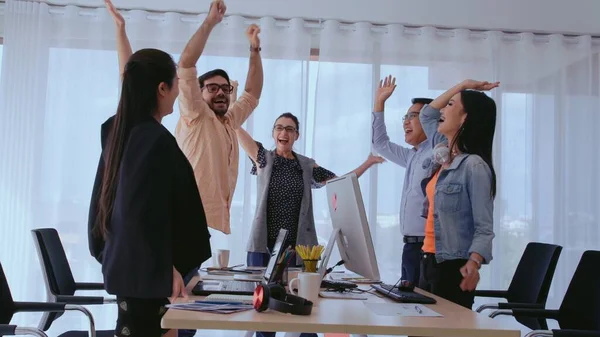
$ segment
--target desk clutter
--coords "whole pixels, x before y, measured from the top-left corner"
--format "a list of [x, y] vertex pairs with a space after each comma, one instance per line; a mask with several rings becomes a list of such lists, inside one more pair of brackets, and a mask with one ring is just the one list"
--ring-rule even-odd
[[217, 301], [204, 300], [200, 301], [196, 301], [187, 303], [183, 303], [169, 304], [165, 306], [170, 309], [180, 310], [197, 311], [221, 314], [230, 314], [250, 310], [254, 309], [253, 308], [252, 304], [248, 304], [243, 302], [235, 302]]

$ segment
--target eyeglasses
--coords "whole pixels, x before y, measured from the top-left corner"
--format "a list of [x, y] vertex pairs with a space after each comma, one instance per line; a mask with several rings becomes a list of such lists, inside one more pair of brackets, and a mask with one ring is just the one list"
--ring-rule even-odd
[[408, 113], [402, 117], [402, 122], [404, 122], [408, 120], [410, 121], [410, 120], [419, 116], [419, 113], [415, 112], [410, 112]]
[[276, 125], [274, 128], [275, 131], [280, 132], [285, 130], [286, 132], [291, 133], [295, 132], [297, 131], [295, 127], [291, 126], [285, 126], [285, 127], [281, 125]]
[[225, 94], [230, 94], [233, 90], [233, 86], [228, 84], [221, 84], [221, 85], [214, 83], [210, 83], [212, 84], [206, 84], [204, 88], [210, 93], [214, 93], [219, 91], [217, 90], [221, 89]]

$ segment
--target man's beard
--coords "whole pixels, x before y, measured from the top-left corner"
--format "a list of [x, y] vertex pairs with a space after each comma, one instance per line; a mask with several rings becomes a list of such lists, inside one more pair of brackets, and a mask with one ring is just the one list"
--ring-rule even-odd
[[[212, 100], [212, 109], [217, 116], [222, 117], [226, 114], [229, 106], [229, 101], [225, 95], [219, 95]], [[216, 107], [219, 106], [219, 108]], [[224, 106], [224, 108], [221, 107]]]

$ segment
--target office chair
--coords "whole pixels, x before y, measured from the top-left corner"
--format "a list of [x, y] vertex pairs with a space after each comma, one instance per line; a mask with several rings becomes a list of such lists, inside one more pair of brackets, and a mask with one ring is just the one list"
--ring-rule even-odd
[[[72, 305], [61, 303], [27, 302], [14, 302], [12, 296], [7, 279], [0, 262], [0, 336], [21, 335], [33, 335], [41, 337], [48, 337], [42, 329], [27, 327], [21, 327], [14, 325], [10, 325], [10, 322], [15, 313], [22, 312], [49, 312], [62, 313], [69, 310], [75, 310], [84, 313], [88, 318], [90, 322], [90, 337], [96, 337], [95, 327], [93, 318], [90, 312], [84, 307], [77, 305]], [[60, 335], [60, 337], [72, 336], [75, 334], [80, 337], [83, 332], [87, 337], [87, 332], [70, 331]]]
[[561, 330], [535, 330], [527, 334], [526, 337], [541, 336], [570, 337], [600, 337], [600, 273], [596, 270], [600, 264], [600, 251], [593, 251], [589, 250], [584, 252], [571, 280], [559, 309], [555, 310], [522, 308], [506, 309], [498, 310], [490, 314], [491, 318], [501, 315], [506, 315], [557, 320]]
[[[98, 296], [75, 296], [75, 291], [86, 290], [104, 290], [104, 283], [85, 283], [75, 282], [71, 269], [58, 233], [54, 228], [32, 229], [32, 234], [42, 269], [48, 302], [57, 302], [69, 304], [84, 305], [94, 305], [108, 303], [116, 303], [116, 299], [111, 299]], [[54, 320], [58, 319], [62, 314], [62, 312], [45, 312], [42, 318], [39, 326], [43, 331], [47, 331]]]
[[[507, 291], [495, 290], [475, 290], [475, 296], [500, 298], [504, 298], [508, 301], [504, 303], [483, 304], [475, 310], [481, 312], [486, 309], [505, 309], [522, 308], [541, 309], [545, 308], [546, 303], [549, 291], [559, 258], [562, 250], [561, 246], [543, 243], [531, 242], [527, 245], [517, 267]], [[540, 329], [547, 329], [547, 324], [546, 320], [527, 317], [514, 316], [517, 321], [533, 330]]]

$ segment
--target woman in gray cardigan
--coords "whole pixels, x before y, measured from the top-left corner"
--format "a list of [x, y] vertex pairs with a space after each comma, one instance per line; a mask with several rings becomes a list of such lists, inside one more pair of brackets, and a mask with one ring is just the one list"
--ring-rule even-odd
[[[253, 162], [251, 173], [258, 176], [257, 207], [249, 242], [247, 248], [248, 253], [247, 260], [247, 266], [266, 266], [277, 235], [280, 229], [284, 228], [288, 230], [288, 236], [286, 244], [292, 247], [296, 245], [314, 245], [318, 244], [312, 207], [312, 197], [311, 188], [319, 188], [325, 185], [326, 181], [336, 177], [334, 173], [317, 165], [314, 160], [296, 153], [292, 150], [294, 143], [299, 137], [299, 123], [297, 117], [290, 113], [284, 113], [275, 120], [272, 135], [276, 145], [276, 150], [266, 150], [260, 142], [256, 142], [245, 130], [241, 129], [236, 130], [240, 143]], [[369, 168], [373, 165], [385, 161], [382, 157], [369, 155], [366, 161], [353, 171], [359, 177]]]

